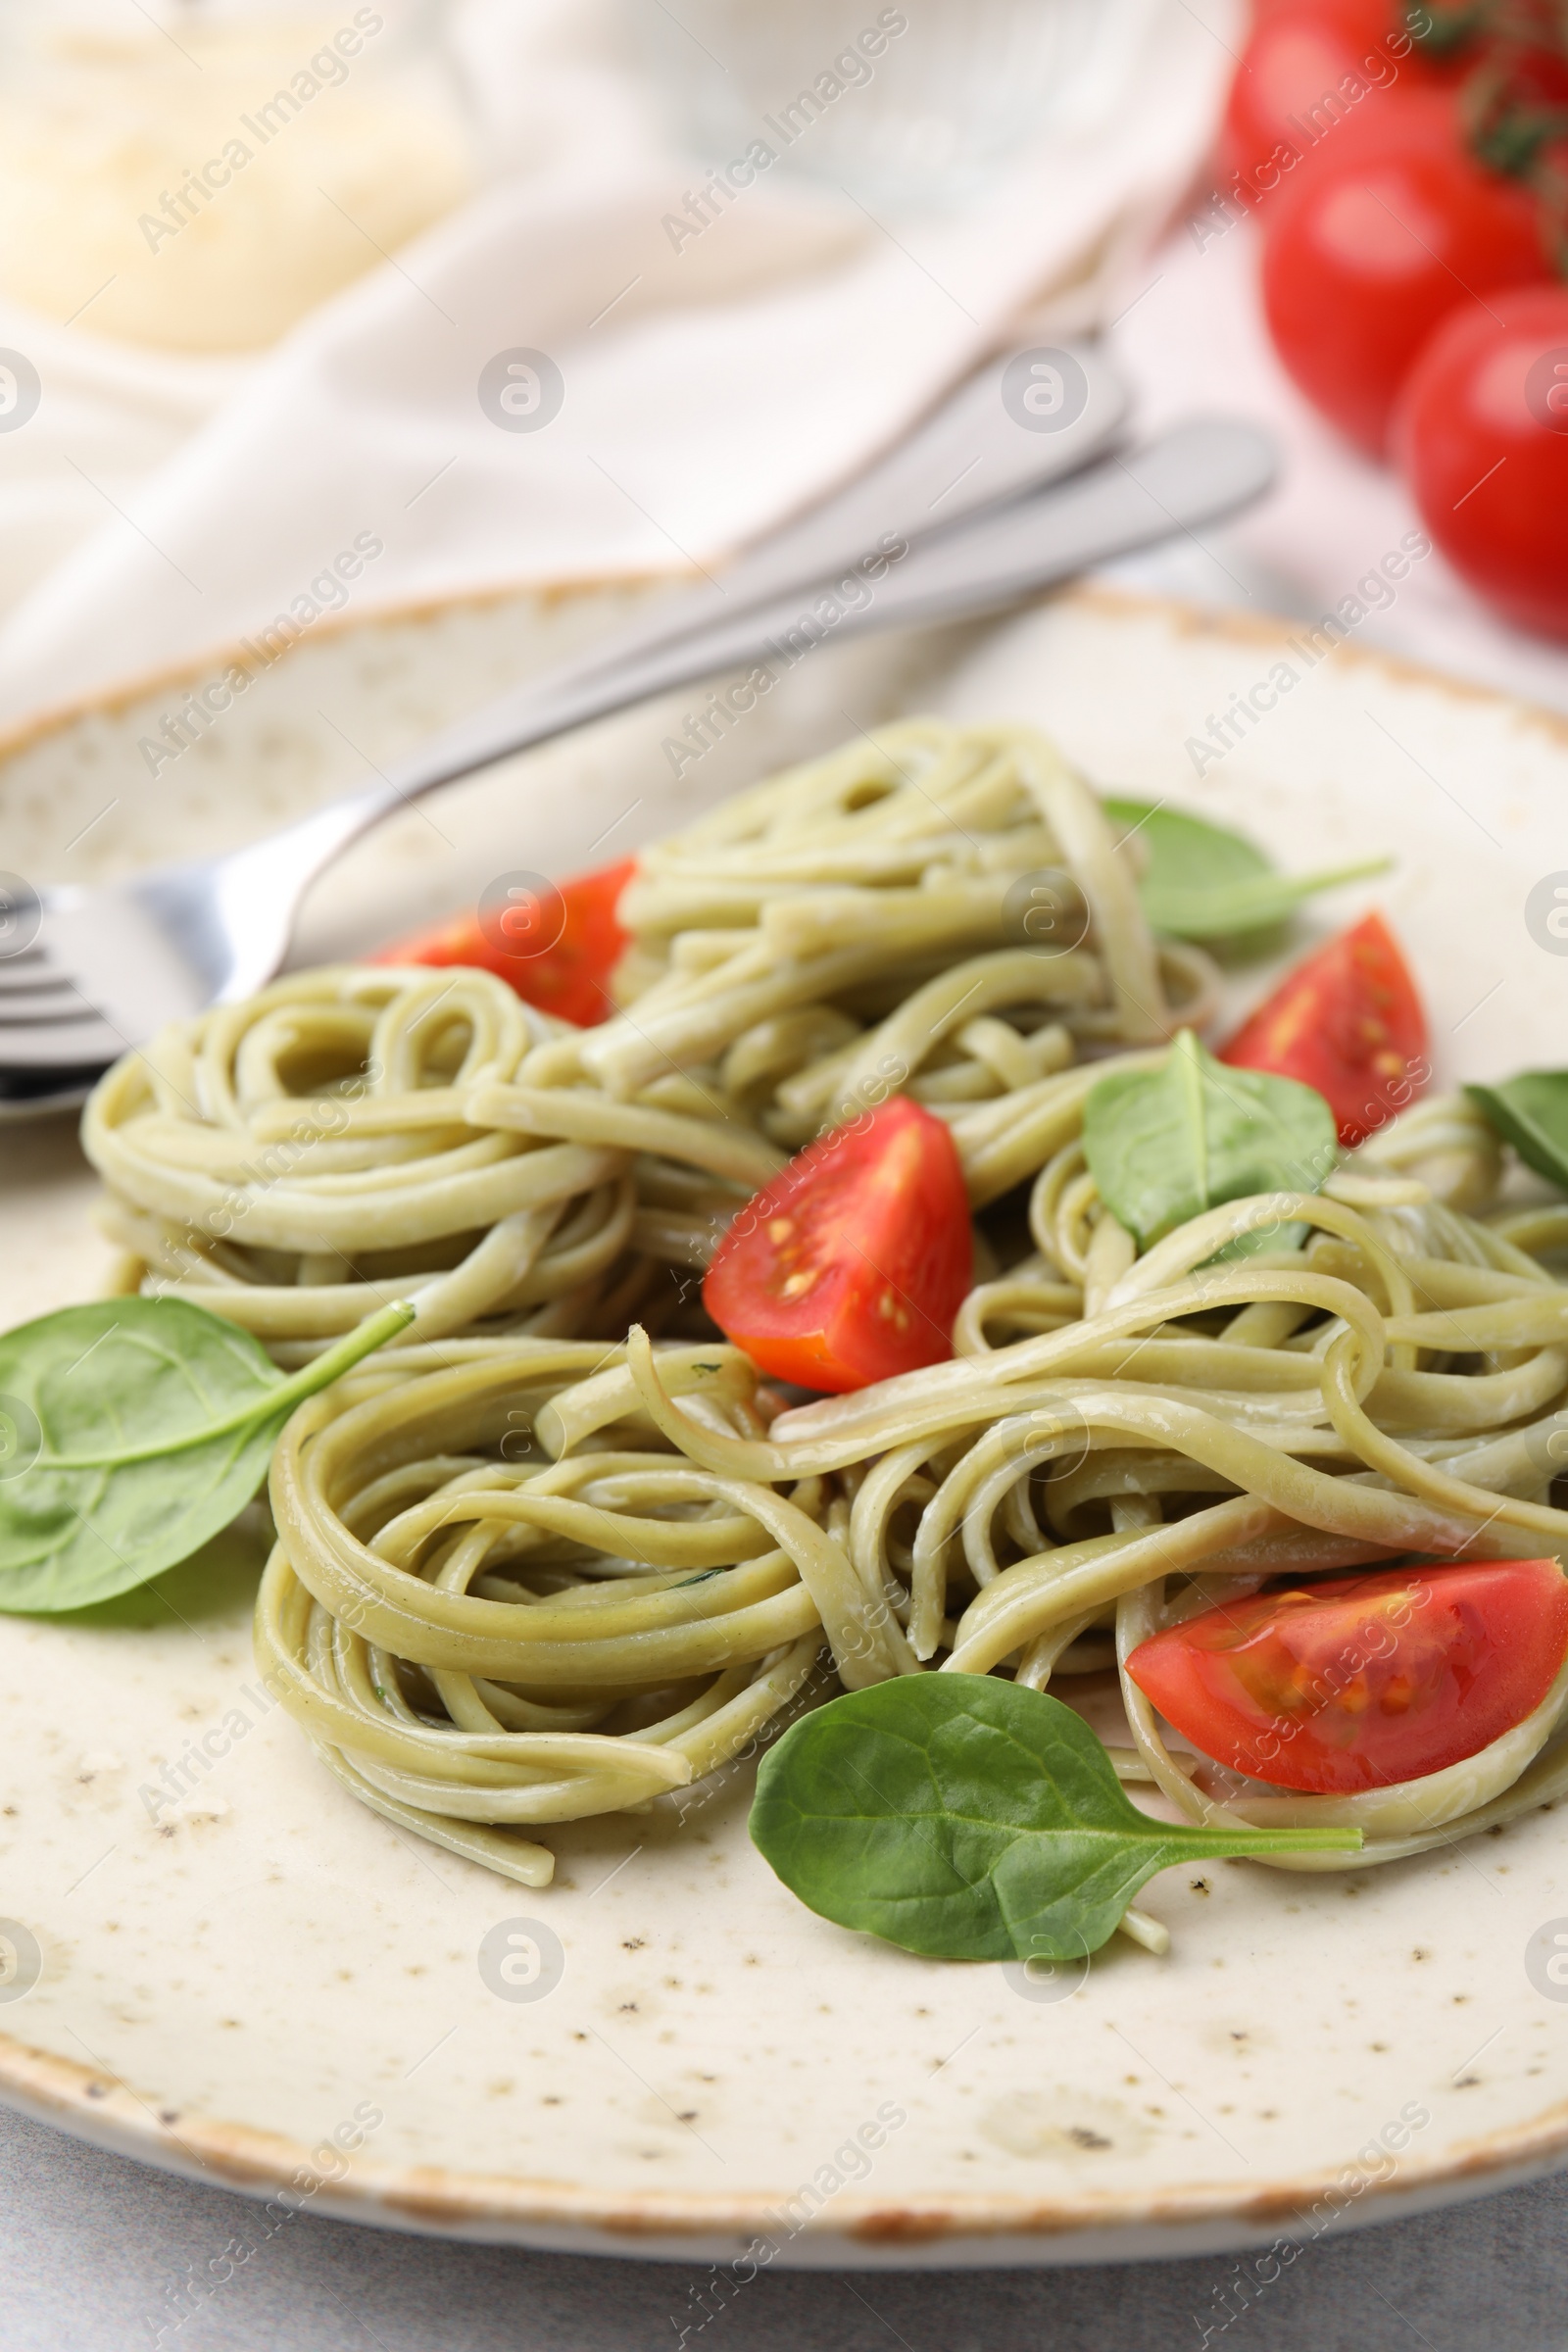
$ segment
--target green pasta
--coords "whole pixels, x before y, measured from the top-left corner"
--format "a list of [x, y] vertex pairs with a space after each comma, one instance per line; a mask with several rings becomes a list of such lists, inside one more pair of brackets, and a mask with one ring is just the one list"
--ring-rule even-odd
[[[1084, 1144], [1087, 1100], [1144, 1099], [1177, 1033], [1209, 1021], [1217, 981], [1202, 951], [1149, 931], [1131, 858], [1095, 795], [1037, 733], [913, 721], [774, 778], [643, 855], [622, 909], [633, 933], [615, 1018], [580, 1033], [532, 1012], [484, 972], [348, 968], [301, 975], [169, 1033], [101, 1082], [84, 1125], [130, 1287], [183, 1297], [244, 1325], [286, 1366], [303, 1363], [390, 1298], [412, 1299], [408, 1332], [294, 1413], [271, 1463], [276, 1543], [257, 1607], [261, 1665], [332, 1772], [391, 1821], [532, 1886], [549, 1880], [548, 1824], [653, 1804], [670, 1806], [793, 1719], [809, 1695], [929, 1671], [1009, 1675], [1028, 1688], [1120, 1664], [1152, 1632], [1264, 1582], [1419, 1555], [1568, 1558], [1568, 1517], [1549, 1497], [1568, 1434], [1568, 1288], [1541, 1260], [1568, 1244], [1568, 1209], [1501, 1203], [1502, 1147], [1478, 1105], [1457, 1095], [1420, 1103], [1337, 1165], [1328, 1118], [1244, 1160], [1280, 1188], [1203, 1207], [1144, 1248], [1102, 1198]], [[899, 1090], [948, 1123], [969, 1187], [980, 1279], [956, 1320], [953, 1359], [852, 1394], [792, 1407], [701, 1320], [697, 1282], [730, 1217], [795, 1149]], [[1364, 1834], [1358, 1851], [1271, 1853], [1266, 1867], [1356, 1869], [1417, 1853], [1568, 1792], [1568, 1669], [1534, 1715], [1476, 1756], [1418, 1782], [1332, 1799], [1268, 1788], [1172, 1745], [1124, 1670], [1127, 1741], [1112, 1762], [1209, 1829], [1347, 1827]], [[1266, 1118], [1278, 1082], [1246, 1081], [1247, 1118]], [[1199, 1200], [1231, 1188], [1204, 1158]]]

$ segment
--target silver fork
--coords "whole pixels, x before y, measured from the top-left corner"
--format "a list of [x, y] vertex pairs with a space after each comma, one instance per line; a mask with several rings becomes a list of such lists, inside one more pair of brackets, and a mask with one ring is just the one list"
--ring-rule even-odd
[[[555, 716], [560, 698], [721, 620], [730, 620], [857, 564], [890, 532], [913, 544], [1073, 471], [1102, 452], [1120, 430], [1127, 404], [1123, 386], [1094, 346], [1004, 353], [964, 381], [880, 461], [731, 564], [721, 580], [704, 579], [548, 674], [510, 692], [429, 745], [391, 778], [236, 855], [158, 869], [106, 891], [64, 886], [38, 890], [0, 872], [0, 1120], [79, 1100], [93, 1073], [168, 1018], [259, 986], [282, 958], [295, 906], [325, 861], [401, 803], [576, 722]], [[1008, 394], [1017, 372], [1039, 376], [1044, 366], [1050, 380]], [[1028, 399], [1045, 393], [1045, 415], [1030, 430]], [[585, 718], [617, 707], [612, 700], [580, 708]]]
[[[1001, 433], [990, 411], [1009, 421], [997, 396], [1003, 362], [986, 370], [874, 473], [735, 565], [723, 583], [616, 635], [568, 669], [509, 692], [438, 738], [381, 780], [235, 854], [165, 867], [106, 888], [54, 887], [0, 898], [0, 1119], [78, 1102], [96, 1072], [171, 1019], [255, 992], [283, 962], [298, 904], [311, 881], [352, 841], [421, 794], [640, 700], [732, 669], [797, 658], [812, 641], [812, 598], [888, 534], [908, 549], [830, 629], [833, 642], [886, 628], [921, 626], [1000, 610], [1106, 559], [1214, 521], [1254, 500], [1274, 478], [1274, 448], [1256, 428], [1231, 419], [1202, 420], [1175, 428], [1145, 447], [1085, 465], [1115, 434], [1123, 404], [1113, 381], [1088, 351], [1079, 355], [1091, 388], [1082, 415], [1059, 434]], [[932, 525], [932, 481], [960, 450], [967, 452], [966, 517]]]

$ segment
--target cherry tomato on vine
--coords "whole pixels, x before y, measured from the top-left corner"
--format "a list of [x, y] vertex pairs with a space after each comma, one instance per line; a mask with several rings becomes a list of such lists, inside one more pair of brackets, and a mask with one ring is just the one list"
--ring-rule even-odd
[[1447, 70], [1432, 66], [1400, 36], [1397, 8], [1381, 0], [1275, 0], [1259, 15], [1233, 82], [1227, 113], [1225, 143], [1229, 164], [1249, 180], [1283, 150], [1297, 162], [1344, 143], [1351, 127], [1387, 118], [1411, 89], [1429, 88], [1450, 77]]
[[1281, 14], [1309, 13], [1342, 15], [1348, 14], [1364, 36], [1370, 39], [1382, 38], [1394, 24], [1398, 0], [1252, 0], [1250, 13], [1252, 31]]
[[615, 912], [621, 895], [637, 867], [629, 858], [529, 894], [525, 909], [463, 915], [421, 931], [376, 953], [369, 960], [379, 964], [468, 965], [485, 969], [506, 980], [524, 1001], [579, 1027], [596, 1026], [615, 1009], [609, 990], [612, 974], [630, 941]]
[[1427, 1023], [1419, 995], [1395, 940], [1380, 916], [1374, 912], [1306, 958], [1247, 1020], [1218, 1055], [1227, 1064], [1287, 1076], [1315, 1089], [1330, 1103], [1343, 1145], [1353, 1146], [1410, 1102], [1430, 1079]]
[[1535, 1712], [1568, 1657], [1568, 1581], [1555, 1559], [1484, 1564], [1430, 1564], [1306, 1584], [1226, 1604], [1154, 1635], [1131, 1653], [1126, 1671], [1169, 1723], [1204, 1754], [1231, 1768], [1283, 1788], [1342, 1795], [1428, 1776], [1477, 1753]]
[[1410, 98], [1385, 119], [1375, 152], [1365, 140], [1314, 158], [1266, 215], [1262, 302], [1276, 351], [1300, 390], [1331, 422], [1374, 458], [1385, 454], [1395, 402], [1424, 344], [1456, 307], [1482, 313], [1496, 289], [1543, 280], [1548, 274], [1537, 199], [1518, 182], [1484, 169], [1459, 149], [1447, 101]]
[[946, 1125], [916, 1102], [900, 1095], [814, 1142], [740, 1212], [715, 1253], [704, 1283], [704, 1301], [714, 1322], [767, 1373], [810, 1389], [840, 1393], [948, 1358], [952, 1353], [951, 1326], [972, 1280], [972, 1239], [966, 1191], [956, 1146]]
[[1551, 637], [1568, 640], [1568, 287], [1552, 285], [1492, 296], [1486, 309], [1467, 308], [1446, 320], [1421, 354], [1401, 396], [1395, 428], [1396, 457], [1432, 538], [1469, 586], [1515, 625]]
[[1492, 49], [1475, 112], [1474, 133], [1484, 154], [1495, 149], [1499, 168], [1508, 169], [1520, 155], [1520, 139], [1538, 146], [1544, 129], [1549, 153], [1551, 116], [1559, 122], [1568, 103], [1568, 54], [1561, 45], [1561, 30], [1538, 18], [1537, 29], [1546, 37], [1535, 43], [1518, 40], [1498, 41]]

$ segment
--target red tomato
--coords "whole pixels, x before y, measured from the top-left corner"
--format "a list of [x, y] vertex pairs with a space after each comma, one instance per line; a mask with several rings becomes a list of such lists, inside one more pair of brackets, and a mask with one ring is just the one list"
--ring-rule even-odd
[[1493, 297], [1485, 310], [1468, 306], [1446, 322], [1420, 356], [1399, 403], [1395, 433], [1396, 458], [1433, 539], [1467, 583], [1513, 623], [1553, 638], [1568, 639], [1568, 289], [1556, 284]]
[[1342, 1144], [1356, 1145], [1418, 1095], [1430, 1078], [1427, 1026], [1421, 1002], [1396, 941], [1375, 912], [1307, 957], [1246, 1021], [1218, 1057], [1229, 1065], [1285, 1075], [1317, 1090], [1333, 1109]]
[[1284, 1788], [1341, 1795], [1430, 1775], [1478, 1752], [1529, 1716], [1546, 1694], [1568, 1652], [1568, 1583], [1554, 1558], [1520, 1562], [1404, 1567], [1278, 1591], [1211, 1610], [1147, 1640], [1126, 1662], [1131, 1678], [1172, 1725], [1205, 1754], [1236, 1770]]
[[507, 909], [496, 920], [470, 913], [431, 927], [376, 953], [369, 960], [377, 964], [466, 965], [487, 970], [506, 980], [526, 1003], [581, 1027], [596, 1025], [615, 1009], [608, 989], [611, 976], [630, 941], [615, 912], [620, 896], [636, 870], [635, 859], [627, 859], [555, 885], [551, 903], [539, 901], [535, 910], [554, 939], [536, 952], [511, 950], [507, 938]]
[[1348, 10], [1367, 38], [1380, 39], [1389, 31], [1394, 22], [1396, 0], [1252, 0], [1250, 14], [1252, 30], [1282, 14], [1315, 13], [1344, 14]]
[[1261, 15], [1244, 53], [1229, 98], [1225, 142], [1231, 166], [1263, 194], [1279, 182], [1280, 174], [1326, 144], [1325, 152], [1346, 142], [1350, 123], [1383, 122], [1413, 89], [1429, 87], [1449, 76], [1413, 52], [1399, 56], [1396, 7], [1379, 0], [1284, 0]]
[[720, 1245], [704, 1282], [704, 1301], [714, 1322], [766, 1372], [812, 1390], [842, 1393], [950, 1357], [952, 1322], [972, 1281], [972, 1238], [963, 1174], [950, 1131], [938, 1118], [906, 1097], [893, 1097], [875, 1109], [814, 1142], [741, 1212]]
[[1262, 281], [1265, 314], [1278, 354], [1300, 390], [1345, 434], [1375, 458], [1385, 453], [1395, 402], [1423, 345], [1455, 307], [1486, 317], [1486, 299], [1500, 288], [1547, 277], [1538, 201], [1517, 182], [1485, 170], [1460, 151], [1447, 124], [1446, 101], [1417, 103], [1412, 97], [1386, 118], [1380, 153], [1349, 145], [1315, 159], [1267, 217]]

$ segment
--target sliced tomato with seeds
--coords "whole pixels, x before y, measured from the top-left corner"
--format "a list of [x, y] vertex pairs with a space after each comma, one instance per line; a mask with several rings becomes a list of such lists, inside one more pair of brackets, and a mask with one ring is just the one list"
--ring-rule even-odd
[[[471, 912], [416, 933], [368, 958], [377, 964], [466, 965], [488, 970], [508, 982], [524, 1001], [581, 1028], [596, 1025], [615, 1011], [609, 982], [631, 938], [616, 915], [619, 899], [637, 869], [633, 858], [567, 879], [553, 887], [554, 906], [534, 908], [535, 922], [509, 923], [510, 908], [491, 920]], [[526, 935], [545, 914], [552, 944], [532, 951]]]
[[1218, 1056], [1225, 1063], [1290, 1077], [1314, 1089], [1330, 1103], [1343, 1145], [1357, 1145], [1414, 1100], [1430, 1079], [1427, 1022], [1420, 998], [1396, 944], [1380, 915], [1373, 913], [1306, 958], [1246, 1021]]
[[1217, 1607], [1150, 1638], [1126, 1661], [1130, 1678], [1176, 1730], [1216, 1762], [1282, 1788], [1340, 1795], [1424, 1777], [1480, 1752], [1538, 1708], [1568, 1657], [1568, 1581], [1555, 1559], [1485, 1564], [1429, 1564], [1303, 1585]]
[[718, 1326], [767, 1373], [809, 1389], [840, 1394], [951, 1356], [951, 1326], [972, 1280], [972, 1237], [964, 1177], [951, 1134], [942, 1122], [908, 1098], [897, 1097], [814, 1142], [739, 1213], [716, 1252], [704, 1283], [704, 1303]]

